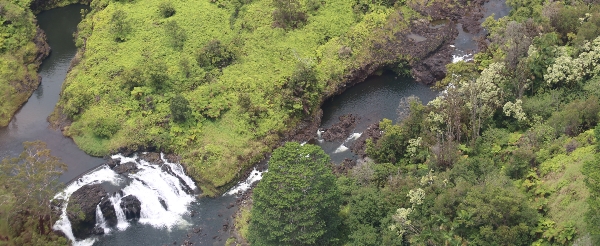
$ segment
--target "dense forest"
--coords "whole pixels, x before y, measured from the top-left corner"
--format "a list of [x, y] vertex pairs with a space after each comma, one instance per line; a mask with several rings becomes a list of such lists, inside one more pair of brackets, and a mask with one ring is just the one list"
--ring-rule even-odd
[[[89, 154], [100, 156], [119, 151], [158, 150], [177, 153], [206, 195], [216, 195], [230, 187], [243, 171], [273, 151], [269, 170], [253, 191], [252, 206], [242, 207], [235, 223], [241, 237], [228, 240], [228, 244], [248, 242], [261, 245], [600, 245], [600, 37], [600, 3], [593, 1], [506, 1], [512, 9], [509, 15], [500, 19], [488, 18], [483, 24], [487, 34], [473, 60], [447, 64], [447, 75], [435, 85], [440, 91], [438, 98], [426, 104], [413, 96], [400, 102], [399, 113], [406, 116], [396, 124], [386, 118], [372, 127], [383, 135], [366, 139], [366, 148], [357, 164], [345, 170], [331, 164], [328, 156], [316, 146], [288, 143], [274, 150], [301, 121], [316, 117], [323, 100], [339, 92], [358, 70], [368, 74], [385, 68], [405, 76], [419, 59], [406, 50], [390, 48], [403, 46], [401, 37], [421, 22], [435, 21], [430, 6], [452, 9], [468, 9], [481, 2], [454, 1], [234, 0], [196, 1], [122, 0], [93, 0], [74, 38], [79, 50], [63, 88], [60, 100], [50, 120]], [[60, 188], [56, 180], [65, 167], [40, 143], [27, 143], [21, 157], [3, 160], [0, 170], [0, 237], [0, 244], [66, 244], [66, 240], [52, 233], [50, 227], [56, 215], [51, 212], [50, 197]], [[0, 119], [3, 126], [38, 84], [36, 69], [44, 55], [43, 35], [35, 24], [34, 12], [70, 2], [0, 0]], [[439, 49], [440, 43], [426, 48], [426, 53]]]
[[[321, 189], [316, 182], [311, 188], [302, 188], [304, 183], [293, 180], [278, 187], [271, 184], [294, 169], [271, 169], [254, 190], [254, 207], [241, 210], [237, 225], [242, 235], [255, 245], [299, 245], [298, 241], [349, 245], [598, 245], [600, 241], [600, 167], [598, 114], [600, 110], [599, 98], [600, 22], [599, 5], [595, 2], [577, 2], [509, 1], [512, 10], [509, 16], [495, 20], [492, 16], [482, 24], [489, 32], [484, 49], [470, 62], [462, 61], [447, 65], [448, 75], [436, 85], [442, 92], [436, 99], [424, 106], [417, 98], [408, 98], [399, 109], [407, 118], [395, 125], [385, 118], [377, 126], [384, 136], [367, 140], [366, 158], [348, 171], [337, 174], [337, 188]], [[265, 216], [273, 221], [284, 220], [302, 225], [304, 211], [321, 210], [320, 204], [299, 202], [310, 198], [310, 189], [317, 189], [331, 197], [341, 197], [341, 209], [313, 216], [308, 224], [324, 226], [309, 229], [298, 226], [280, 226], [275, 222], [265, 233]], [[300, 161], [305, 155], [304, 147], [285, 146], [274, 153], [284, 152], [293, 157], [283, 162], [295, 163], [298, 168], [314, 169]], [[276, 216], [281, 211], [297, 211], [296, 215]], [[298, 194], [275, 195], [273, 189]], [[341, 223], [332, 222], [331, 216], [337, 216]], [[264, 203], [285, 205], [265, 207]], [[308, 175], [302, 179], [315, 180], [313, 176]]]

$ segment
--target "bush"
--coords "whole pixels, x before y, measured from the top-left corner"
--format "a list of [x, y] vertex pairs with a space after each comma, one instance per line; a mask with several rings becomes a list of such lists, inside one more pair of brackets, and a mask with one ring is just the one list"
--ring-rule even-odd
[[199, 66], [210, 69], [215, 68], [221, 68], [225, 67], [229, 65], [233, 62], [235, 57], [228, 47], [224, 45], [218, 40], [210, 40], [197, 54], [197, 61]]
[[181, 95], [178, 95], [171, 99], [170, 108], [173, 119], [177, 122], [181, 122], [185, 121], [188, 117], [191, 111], [189, 107], [189, 101], [186, 99]]
[[167, 18], [173, 16], [176, 12], [171, 2], [161, 2], [158, 6], [158, 8], [159, 12], [162, 17]]
[[307, 17], [306, 13], [302, 11], [302, 6], [298, 0], [275, 0], [274, 3], [276, 10], [273, 12], [274, 26], [279, 27], [286, 29], [292, 29], [300, 27], [307, 21]]
[[119, 9], [120, 10], [116, 10], [111, 16], [111, 19], [110, 30], [114, 37], [115, 41], [119, 42], [123, 42], [126, 41], [126, 37], [129, 33], [131, 29], [129, 25], [126, 20], [126, 13], [123, 11]]
[[90, 126], [88, 127], [92, 128], [92, 131], [94, 135], [100, 138], [105, 138], [105, 139], [109, 138], [119, 130], [120, 130], [120, 125], [116, 118], [109, 117], [99, 117], [92, 121], [92, 122]]
[[182, 50], [186, 40], [187, 40], [187, 35], [184, 29], [183, 29], [174, 21], [168, 21], [165, 25], [164, 27], [168, 38], [169, 38], [171, 47], [172, 47], [177, 50]]

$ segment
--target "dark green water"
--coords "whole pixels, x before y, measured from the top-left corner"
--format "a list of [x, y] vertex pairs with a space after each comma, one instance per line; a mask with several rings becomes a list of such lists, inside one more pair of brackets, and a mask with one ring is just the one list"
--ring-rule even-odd
[[[437, 92], [422, 84], [418, 84], [411, 78], [398, 77], [389, 71], [379, 76], [371, 76], [364, 81], [348, 89], [343, 93], [330, 99], [322, 105], [323, 115], [321, 127], [327, 128], [338, 122], [339, 117], [343, 115], [352, 114], [359, 118], [353, 133], [362, 133], [370, 125], [378, 122], [385, 118], [395, 121], [398, 119], [397, 110], [400, 100], [405, 97], [413, 95], [419, 97], [424, 104], [430, 101], [437, 96]], [[345, 150], [341, 145], [350, 148], [354, 139], [348, 139], [344, 141], [328, 142], [317, 142], [331, 157], [332, 161], [339, 163], [345, 158], [353, 158], [355, 157], [350, 150]]]
[[105, 162], [102, 158], [98, 158], [87, 155], [77, 147], [71, 139], [64, 137], [60, 131], [56, 131], [48, 128], [47, 118], [53, 110], [58, 100], [60, 91], [72, 58], [74, 57], [76, 50], [73, 39], [73, 34], [76, 30], [77, 25], [81, 19], [80, 10], [88, 7], [84, 5], [71, 5], [66, 7], [44, 12], [38, 15], [38, 25], [46, 32], [48, 42], [52, 49], [50, 56], [45, 59], [40, 67], [39, 74], [42, 78], [41, 84], [31, 97], [17, 113], [7, 127], [0, 128], [0, 159], [9, 156], [17, 156], [22, 150], [22, 142], [40, 140], [46, 142], [52, 154], [62, 159], [62, 161], [68, 164], [68, 171], [62, 175], [61, 180], [67, 182], [82, 173]]

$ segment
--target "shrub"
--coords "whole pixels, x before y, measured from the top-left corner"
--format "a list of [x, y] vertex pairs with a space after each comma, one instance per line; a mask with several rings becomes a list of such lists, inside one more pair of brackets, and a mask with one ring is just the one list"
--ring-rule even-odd
[[215, 39], [208, 42], [197, 54], [197, 61], [199, 66], [210, 69], [215, 68], [221, 68], [225, 67], [229, 65], [233, 62], [235, 57], [228, 47], [222, 44], [221, 41]]
[[184, 29], [179, 26], [176, 21], [168, 21], [165, 25], [164, 27], [167, 35], [169, 39], [171, 47], [172, 47], [177, 50], [182, 50], [186, 40], [187, 40], [187, 35]]
[[167, 18], [173, 16], [176, 12], [176, 11], [171, 2], [161, 2], [158, 6], [158, 8], [159, 12], [162, 17]]
[[181, 95], [178, 95], [171, 99], [170, 106], [171, 114], [173, 118], [176, 122], [181, 122], [185, 121], [188, 117], [191, 111], [189, 107], [189, 101], [186, 99]]
[[131, 29], [129, 25], [126, 20], [126, 13], [123, 11], [119, 9], [120, 10], [116, 10], [111, 16], [111, 19], [110, 30], [114, 37], [115, 41], [119, 42], [123, 42], [126, 41], [126, 37], [129, 33]]
[[300, 27], [307, 21], [307, 17], [306, 13], [302, 11], [302, 6], [298, 0], [275, 0], [274, 3], [276, 10], [273, 12], [274, 26], [279, 27], [286, 29], [292, 29]]
[[103, 117], [99, 117], [92, 121], [91, 125], [89, 125], [94, 135], [100, 138], [105, 138], [105, 139], [109, 138], [119, 130], [120, 130], [120, 125], [117, 119], [111, 117], [107, 117], [101, 116]]

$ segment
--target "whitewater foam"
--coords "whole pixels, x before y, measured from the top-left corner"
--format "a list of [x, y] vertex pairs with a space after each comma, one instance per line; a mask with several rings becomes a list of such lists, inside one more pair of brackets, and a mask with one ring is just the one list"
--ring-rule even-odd
[[246, 180], [240, 182], [234, 187], [224, 194], [223, 196], [236, 194], [243, 193], [249, 189], [250, 189], [251, 185], [256, 182], [262, 179], [263, 175], [263, 173], [267, 172], [267, 170], [263, 171], [264, 172], [258, 171], [255, 167]]

